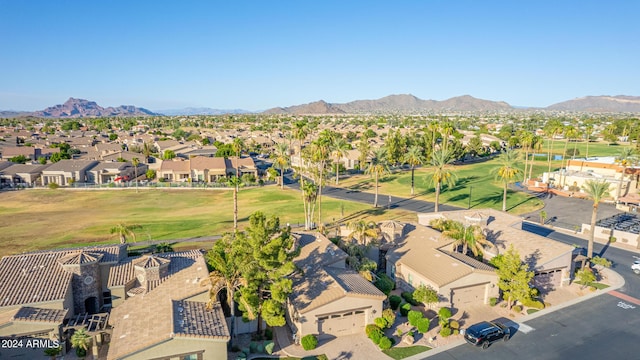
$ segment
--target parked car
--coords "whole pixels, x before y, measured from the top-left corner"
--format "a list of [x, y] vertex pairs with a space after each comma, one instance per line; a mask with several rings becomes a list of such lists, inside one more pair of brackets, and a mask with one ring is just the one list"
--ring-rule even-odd
[[631, 268], [634, 273], [640, 275], [640, 257], [636, 256], [633, 257], [636, 259], [632, 265]]
[[464, 330], [464, 337], [467, 342], [475, 346], [482, 346], [483, 349], [486, 349], [493, 343], [500, 340], [505, 341], [509, 340], [510, 336], [510, 330], [507, 326], [494, 322], [485, 321], [473, 325], [465, 329]]

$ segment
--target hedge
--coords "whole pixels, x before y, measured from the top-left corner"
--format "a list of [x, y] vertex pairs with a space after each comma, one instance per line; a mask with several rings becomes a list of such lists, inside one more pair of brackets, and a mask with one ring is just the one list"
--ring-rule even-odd
[[404, 303], [400, 308], [401, 315], [403, 316], [407, 316], [409, 311], [411, 310], [411, 305], [407, 303]]
[[396, 295], [393, 295], [389, 297], [390, 308], [393, 310], [397, 310], [402, 301], [402, 298]]
[[388, 294], [393, 290], [395, 286], [395, 282], [388, 276], [385, 274], [380, 274], [378, 279], [375, 281], [374, 285], [386, 295], [390, 295]]
[[392, 341], [388, 337], [385, 337], [381, 338], [378, 345], [379, 345], [380, 349], [385, 350], [390, 349], [392, 345]]
[[413, 298], [413, 293], [411, 292], [402, 292], [401, 295], [404, 300], [414, 306], [416, 306], [420, 304]]

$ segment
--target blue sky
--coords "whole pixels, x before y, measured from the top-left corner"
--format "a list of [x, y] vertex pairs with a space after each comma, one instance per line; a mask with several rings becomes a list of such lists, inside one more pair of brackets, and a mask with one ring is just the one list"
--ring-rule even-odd
[[0, 0], [0, 110], [37, 110], [64, 102], [69, 96], [93, 100], [104, 106], [131, 104], [154, 110], [198, 106], [226, 109], [261, 110], [322, 100], [337, 103], [409, 93], [423, 99], [441, 100], [465, 94], [520, 106], [543, 106], [585, 95], [640, 95], [640, 28], [637, 24], [640, 1], [455, 1], [374, 1], [264, 1], [30, 1]]

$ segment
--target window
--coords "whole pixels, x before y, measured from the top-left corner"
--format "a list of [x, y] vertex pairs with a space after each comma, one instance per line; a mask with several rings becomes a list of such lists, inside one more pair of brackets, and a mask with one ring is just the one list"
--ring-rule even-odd
[[332, 315], [331, 316], [332, 320], [334, 318], [338, 318], [342, 316], [338, 314], [334, 314]]
[[355, 311], [356, 316], [357, 315], [360, 314], [364, 314], [364, 311], [362, 310], [357, 310], [359, 311]]
[[344, 317], [353, 315], [353, 312], [346, 312], [348, 313], [344, 313], [342, 316]]
[[320, 321], [326, 320], [330, 317], [326, 316], [323, 316], [316, 318]]

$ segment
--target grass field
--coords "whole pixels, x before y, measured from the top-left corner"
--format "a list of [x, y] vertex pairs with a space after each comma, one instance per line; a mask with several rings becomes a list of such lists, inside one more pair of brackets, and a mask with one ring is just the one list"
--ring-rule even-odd
[[[147, 189], [136, 194], [134, 190], [98, 191], [42, 190], [0, 192], [0, 256], [34, 250], [111, 243], [119, 241], [109, 230], [118, 223], [143, 225], [142, 229], [136, 230], [137, 240], [169, 240], [222, 234], [233, 230], [233, 204], [232, 191]], [[274, 185], [261, 188], [244, 189], [239, 192], [239, 219], [241, 229], [252, 213], [259, 210], [270, 216], [277, 215], [283, 224], [289, 223], [293, 226], [304, 223], [302, 203], [299, 191], [289, 189], [281, 190]], [[339, 200], [323, 197], [323, 220], [328, 223], [340, 219], [343, 205], [345, 218], [350, 219], [364, 217], [374, 220], [393, 219], [415, 221], [415, 214], [395, 209], [373, 209], [371, 205]], [[191, 247], [201, 245], [200, 243], [189, 243], [177, 247]]]

